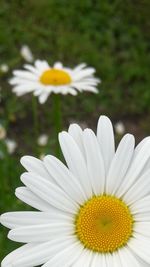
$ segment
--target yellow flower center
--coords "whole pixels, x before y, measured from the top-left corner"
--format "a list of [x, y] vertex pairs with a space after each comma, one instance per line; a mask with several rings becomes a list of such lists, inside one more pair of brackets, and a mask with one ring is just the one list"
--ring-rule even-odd
[[71, 83], [71, 78], [70, 76], [66, 71], [57, 69], [49, 69], [45, 71], [44, 71], [40, 78], [40, 82], [45, 85], [50, 85], [57, 86], [66, 85]]
[[75, 223], [76, 229], [76, 234], [78, 238], [83, 244], [87, 248], [99, 252], [104, 253], [113, 252], [123, 246], [126, 245], [129, 239], [132, 235], [133, 229], [133, 218], [127, 205], [121, 200], [113, 196], [107, 195], [103, 195], [99, 196], [94, 196], [83, 205], [80, 209], [76, 217]]

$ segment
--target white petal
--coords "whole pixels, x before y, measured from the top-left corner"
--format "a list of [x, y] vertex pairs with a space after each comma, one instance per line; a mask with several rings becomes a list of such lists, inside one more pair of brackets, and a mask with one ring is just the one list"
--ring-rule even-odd
[[135, 157], [132, 162], [131, 166], [128, 171], [125, 177], [124, 178], [123, 182], [120, 187], [117, 191], [117, 195], [120, 197], [127, 191], [140, 175], [143, 170], [146, 163], [150, 157], [150, 138], [149, 138], [142, 147], [139, 152]]
[[106, 261], [106, 266], [113, 266], [113, 259], [112, 254], [108, 253], [105, 255]]
[[149, 137], [144, 138], [137, 146], [136, 146], [134, 154], [135, 154], [135, 158], [137, 154], [138, 155], [143, 146], [145, 146], [145, 145], [149, 139]]
[[25, 70], [14, 70], [13, 73], [14, 76], [25, 79], [33, 81], [36, 81], [37, 79], [37, 75], [34, 74], [29, 71]]
[[134, 226], [134, 231], [138, 233], [147, 237], [150, 237], [150, 222], [136, 222]]
[[55, 208], [53, 208], [50, 204], [43, 200], [32, 192], [32, 191], [25, 187], [20, 187], [16, 189], [15, 194], [19, 199], [32, 207], [41, 211], [48, 211], [55, 210]]
[[0, 223], [7, 227], [11, 229], [19, 227], [27, 226], [32, 225], [37, 225], [44, 224], [53, 223], [57, 221], [66, 221], [69, 223], [73, 222], [74, 218], [71, 217], [69, 213], [65, 213], [55, 209], [55, 211], [45, 212], [31, 212], [33, 211], [25, 212], [11, 212], [5, 213], [0, 216]]
[[104, 161], [105, 169], [106, 173], [108, 172], [110, 165], [110, 164], [115, 153], [114, 135], [112, 125], [110, 120], [105, 116], [100, 116], [98, 123], [97, 131], [97, 135], [98, 141], [100, 145], [100, 147]]
[[42, 266], [45, 267], [58, 267], [62, 266], [62, 262], [64, 266], [69, 266], [73, 264], [80, 255], [81, 254], [84, 247], [79, 242], [74, 243], [61, 251], [53, 257], [47, 263]]
[[135, 215], [134, 216], [134, 220], [137, 222], [150, 222], [150, 212], [148, 213], [139, 213]]
[[150, 195], [149, 195], [145, 197], [144, 198], [137, 201], [130, 206], [131, 210], [132, 210], [132, 214], [146, 213], [150, 213]]
[[106, 181], [106, 193], [111, 194], [115, 194], [123, 179], [131, 162], [132, 156], [133, 156], [135, 141], [133, 136], [129, 134], [127, 134], [121, 140], [116, 152], [111, 163], [110, 167]]
[[129, 246], [124, 246], [124, 247], [118, 250], [118, 253], [120, 257], [121, 265], [123, 267], [141, 267], [141, 266], [138, 261], [134, 255], [134, 253], [132, 253], [128, 247]]
[[51, 69], [49, 65], [46, 61], [42, 60], [36, 60], [35, 63], [36, 68], [41, 72], [45, 71], [46, 70]]
[[68, 88], [66, 94], [70, 94], [74, 96], [75, 96], [79, 93], [74, 89], [72, 88]]
[[13, 91], [15, 93], [19, 95], [20, 96], [26, 93], [28, 93], [32, 92], [38, 87], [40, 86], [35, 82], [33, 83], [29, 82], [31, 83], [27, 83], [26, 80], [23, 84], [23, 82], [20, 84], [14, 86]]
[[90, 77], [87, 77], [79, 81], [73, 82], [74, 86], [83, 85], [81, 86], [86, 85], [91, 85], [89, 86], [94, 85], [96, 86], [100, 81], [101, 83], [100, 79], [98, 79], [92, 76], [88, 76]]
[[60, 236], [60, 238], [47, 242], [40, 244], [29, 244], [22, 247], [9, 254], [4, 260], [2, 266], [3, 267], [28, 267], [40, 265], [45, 263], [46, 262], [57, 253], [63, 249], [68, 247], [69, 246], [74, 242], [74, 238], [73, 237], [69, 237], [61, 238]]
[[88, 68], [81, 70], [78, 72], [73, 73], [73, 80], [75, 81], [82, 80], [82, 79], [92, 75], [95, 73], [95, 69], [90, 67], [91, 68]]
[[[106, 255], [98, 253], [94, 253], [93, 255], [93, 259], [91, 264], [90, 267], [105, 267], [109, 266], [113, 267], [112, 264], [110, 265], [111, 264], [107, 265], [106, 262], [107, 253]], [[114, 266], [117, 267], [117, 265]], [[120, 265], [119, 267], [121, 267]]]
[[40, 104], [44, 104], [46, 101], [50, 93], [48, 92], [44, 92], [39, 96], [39, 100]]
[[28, 80], [24, 78], [20, 78], [20, 77], [15, 76], [9, 80], [9, 84], [15, 86], [20, 85], [20, 86], [25, 84], [29, 86], [40, 84], [38, 82], [38, 78], [36, 81]]
[[140, 265], [140, 267], [150, 267], [150, 265], [148, 264], [140, 258], [136, 256], [137, 259]]
[[84, 248], [84, 249], [79, 257], [76, 261], [72, 266], [73, 267], [82, 267], [80, 266], [85, 267], [91, 267], [91, 261], [93, 256], [93, 252]]
[[58, 237], [64, 236], [68, 236], [74, 234], [74, 224], [72, 223], [65, 222], [65, 220], [61, 220], [59, 223], [56, 219], [56, 222], [54, 223], [45, 224], [41, 225], [34, 225], [21, 227], [10, 230], [8, 234], [8, 238], [14, 241], [24, 243], [31, 243], [44, 242], [49, 241]]
[[54, 68], [58, 69], [62, 69], [63, 68], [63, 64], [61, 62], [57, 62], [54, 64]]
[[[1, 264], [1, 267], [13, 267], [13, 261], [14, 259], [19, 257], [23, 255], [25, 252], [26, 254], [30, 253], [31, 250], [37, 246], [39, 245], [37, 244], [38, 245], [32, 244], [26, 244], [10, 253], [4, 258]], [[31, 267], [31, 265], [27, 265], [30, 267]]]
[[134, 238], [131, 239], [128, 243], [129, 248], [139, 257], [149, 264], [150, 264], [150, 255], [149, 251], [150, 247], [150, 239], [147, 238], [139, 234], [135, 233], [134, 234]]
[[34, 67], [32, 65], [26, 64], [25, 63], [24, 68], [39, 76], [40, 74], [39, 70], [38, 70]]
[[116, 267], [123, 267], [123, 265], [122, 265], [118, 251], [117, 251], [112, 254], [113, 260], [112, 258], [113, 266]]
[[86, 84], [83, 90], [84, 91], [91, 92], [97, 94], [99, 93], [99, 90], [93, 86], [86, 86]]
[[28, 173], [24, 173], [21, 177], [21, 181], [32, 191], [42, 199], [58, 209], [72, 213], [76, 212], [77, 208], [78, 210], [78, 205], [69, 198], [67, 194], [56, 185], [48, 181], [37, 175], [35, 175]]
[[30, 156], [23, 156], [20, 161], [24, 168], [29, 172], [37, 174], [42, 177], [51, 181], [54, 181], [50, 175], [45, 167], [43, 162], [40, 160], [34, 157]]
[[44, 162], [46, 167], [50, 174], [56, 182], [75, 202], [82, 203], [86, 200], [86, 197], [82, 188], [78, 182], [78, 181], [63, 163], [55, 157], [53, 156], [47, 156], [44, 158]]
[[22, 70], [17, 70], [13, 71], [14, 76], [18, 76], [17, 77], [29, 80], [33, 81], [37, 81], [37, 75], [34, 74], [28, 71]]
[[86, 153], [87, 165], [89, 176], [89, 177], [91, 181], [93, 191], [95, 195], [103, 194], [104, 190], [105, 182], [105, 172], [103, 159], [100, 151], [98, 142], [96, 137], [93, 131], [89, 129], [85, 129], [83, 134], [84, 148]]
[[76, 90], [81, 91], [79, 92], [85, 91], [89, 92], [98, 93], [98, 89], [94, 87], [96, 86], [95, 85], [93, 86], [88, 84], [90, 83], [86, 82], [84, 83], [80, 84], [82, 83], [73, 82], [71, 86], [74, 88], [76, 88]]
[[80, 126], [76, 124], [71, 124], [69, 127], [68, 131], [69, 133], [77, 144], [81, 151], [84, 156], [85, 154], [83, 142], [83, 132]]
[[87, 169], [86, 165], [85, 160], [79, 148], [73, 139], [68, 133], [64, 132], [63, 131], [60, 135], [59, 133], [59, 140], [63, 154], [68, 166], [72, 173], [73, 173], [80, 183], [87, 197], [88, 198], [92, 196], [92, 189], [88, 175]]
[[123, 198], [128, 204], [129, 205], [130, 205], [140, 199], [141, 199], [149, 193], [150, 193], [150, 170], [148, 170], [145, 174], [140, 177], [131, 187], [123, 197]]
[[87, 64], [86, 63], [82, 63], [78, 65], [74, 68], [73, 72], [74, 71], [79, 71], [87, 66]]

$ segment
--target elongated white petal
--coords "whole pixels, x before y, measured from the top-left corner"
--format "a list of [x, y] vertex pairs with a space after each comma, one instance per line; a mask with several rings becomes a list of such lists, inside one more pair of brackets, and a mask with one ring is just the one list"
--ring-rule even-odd
[[[1, 263], [1, 267], [12, 267], [13, 265], [13, 261], [18, 258], [25, 254], [30, 254], [31, 250], [36, 248], [39, 245], [37, 244], [28, 244], [24, 245], [10, 253], [5, 257]], [[30, 267], [33, 265], [27, 265]]]
[[51, 69], [48, 63], [44, 60], [36, 60], [35, 62], [35, 66], [41, 73], [42, 75], [42, 72], [46, 70]]
[[92, 251], [88, 250], [84, 248], [84, 249], [79, 257], [72, 266], [73, 267], [82, 267], [80, 266], [85, 267], [91, 267], [91, 263], [93, 255]]
[[[102, 267], [113, 266], [118, 266], [116, 265], [111, 265], [113, 264], [109, 265], [106, 263], [106, 259], [107, 255], [100, 253], [93, 253], [95, 254], [91, 253], [93, 254], [92, 257], [92, 261], [90, 267], [100, 267], [98, 266]], [[121, 267], [120, 265], [119, 267]]]
[[123, 267], [142, 267], [139, 263], [134, 254], [135, 253], [132, 253], [128, 247], [129, 246], [125, 246], [117, 251], [119, 252], [118, 253], [120, 257], [121, 265]]
[[105, 116], [100, 116], [98, 123], [97, 130], [97, 135], [98, 141], [100, 145], [100, 147], [104, 161], [105, 169], [106, 172], [108, 172], [110, 165], [111, 162], [115, 152], [114, 135], [112, 125], [110, 120]]
[[26, 64], [25, 63], [24, 68], [39, 76], [40, 74], [39, 70], [38, 70], [34, 67], [32, 65]]
[[130, 165], [134, 150], [134, 145], [135, 143], [134, 138], [132, 135], [128, 134], [122, 138], [115, 154], [111, 163], [110, 167], [106, 181], [106, 193], [111, 194], [115, 194], [116, 191], [120, 185], [128, 169], [129, 165]]
[[72, 235], [74, 232], [74, 225], [71, 223], [66, 222], [66, 221], [61, 219], [61, 222], [55, 221], [57, 222], [47, 224], [39, 225], [35, 225], [20, 227], [9, 231], [8, 236], [8, 238], [14, 241], [24, 243], [33, 243], [50, 241], [52, 239], [63, 236], [63, 237], [66, 236]]
[[89, 129], [86, 129], [83, 134], [84, 150], [85, 148], [86, 155], [87, 165], [89, 176], [94, 194], [97, 195], [103, 194], [104, 190], [105, 182], [105, 171], [103, 159], [99, 147], [97, 139], [93, 131]]
[[3, 267], [9, 267], [7, 266], [16, 267], [28, 267], [40, 265], [45, 263], [58, 252], [65, 248], [67, 248], [75, 242], [73, 237], [67, 237], [63, 238], [59, 238], [48, 242], [46, 242], [39, 244], [29, 244], [24, 246], [8, 255], [4, 260], [2, 266]]
[[117, 195], [120, 197], [127, 191], [136, 180], [139, 176], [143, 170], [146, 163], [149, 160], [150, 156], [150, 138], [149, 138], [142, 147], [139, 152], [133, 160], [131, 166], [124, 179], [123, 182], [117, 191]]
[[12, 77], [9, 81], [9, 84], [12, 85], [22, 85], [27, 84], [25, 85], [29, 84], [30, 85], [35, 84], [35, 86], [38, 82], [38, 80], [34, 81], [36, 80], [28, 80], [28, 79], [16, 76]]
[[63, 262], [65, 266], [69, 266], [73, 264], [77, 258], [81, 255], [82, 251], [85, 248], [79, 243], [81, 242], [76, 241], [71, 245], [61, 251], [53, 257], [48, 262], [43, 265], [43, 267], [52, 267], [50, 266], [56, 267], [60, 267]]
[[16, 189], [15, 194], [19, 199], [32, 207], [41, 211], [50, 211], [55, 209], [50, 205], [50, 204], [39, 197], [35, 194], [29, 189], [26, 187], [20, 187]]
[[23, 156], [20, 161], [24, 168], [29, 172], [37, 174], [42, 177], [47, 179], [51, 181], [54, 181], [51, 177], [44, 165], [44, 163], [40, 160], [34, 157], [30, 156]]
[[87, 166], [86, 165], [85, 160], [79, 148], [73, 139], [68, 133], [64, 132], [63, 131], [60, 135], [59, 133], [59, 140], [61, 147], [62, 151], [68, 166], [72, 173], [73, 173], [80, 183], [87, 197], [88, 198], [92, 196], [92, 188], [89, 177], [88, 176]]
[[113, 259], [112, 254], [108, 253], [106, 255], [106, 266], [113, 266]]
[[18, 84], [14, 86], [13, 91], [14, 92], [20, 96], [26, 93], [28, 93], [33, 92], [36, 88], [36, 86], [39, 86], [34, 82], [35, 83], [31, 82], [33, 83], [29, 82], [31, 83], [25, 83], [21, 82], [20, 85], [18, 82]]
[[13, 71], [13, 74], [18, 77], [21, 78], [33, 81], [36, 81], [37, 80], [37, 76], [34, 74], [28, 71], [22, 70], [24, 71], [20, 70], [17, 70]]
[[134, 227], [134, 231], [140, 234], [145, 236], [146, 237], [150, 237], [150, 221], [148, 222], [136, 222]]
[[56, 209], [48, 212], [31, 212], [33, 211], [25, 212], [11, 212], [5, 213], [0, 216], [0, 223], [11, 229], [25, 226], [38, 225], [52, 223], [59, 221], [65, 221], [69, 223], [73, 222], [74, 220], [74, 218], [68, 213], [61, 212], [61, 211]]
[[134, 214], [134, 218], [136, 222], [150, 222], [150, 213], [139, 213], [135, 215]]
[[127, 192], [124, 196], [123, 198], [126, 202], [126, 204], [127, 202], [129, 206], [130, 205], [140, 199], [141, 199], [149, 193], [150, 193], [150, 170], [149, 170], [137, 180]]
[[47, 169], [50, 174], [56, 182], [75, 202], [82, 203], [86, 200], [86, 197], [79, 182], [78, 181], [63, 163], [55, 157], [53, 156], [47, 156], [44, 158], [44, 162]]
[[143, 146], [145, 146], [145, 145], [149, 139], [149, 137], [144, 138], [137, 146], [136, 146], [134, 154], [134, 157], [136, 157], [139, 153]]
[[42, 92], [39, 96], [39, 100], [40, 104], [44, 104], [45, 103], [47, 99], [50, 94], [50, 92]]
[[78, 205], [69, 198], [67, 194], [63, 191], [56, 185], [52, 183], [37, 175], [35, 175], [28, 173], [24, 173], [21, 177], [21, 181], [34, 193], [42, 199], [58, 209], [72, 213], [76, 212]]
[[113, 253], [112, 256], [112, 262], [113, 262], [112, 266], [114, 266], [115, 267], [115, 266], [119, 267], [123, 267], [123, 265], [122, 265], [118, 251], [117, 251]]
[[71, 136], [72, 136], [74, 140], [77, 144], [81, 151], [84, 156], [85, 154], [83, 142], [83, 132], [79, 125], [75, 124], [71, 124], [69, 127], [68, 131]]
[[88, 65], [86, 63], [82, 63], [78, 65], [72, 70], [75, 72], [77, 72], [86, 67]]
[[82, 79], [93, 75], [95, 71], [95, 69], [93, 68], [88, 68], [84, 69], [80, 71], [77, 72], [77, 71], [74, 73], [73, 73], [72, 77], [73, 75], [73, 81], [78, 81]]
[[141, 199], [140, 199], [132, 204], [131, 206], [130, 204], [130, 209], [132, 210], [132, 214], [139, 214], [146, 213], [150, 213], [150, 195], [149, 195], [145, 197]]
[[139, 257], [149, 264], [150, 264], [150, 255], [149, 251], [150, 245], [150, 239], [147, 238], [139, 234], [135, 233], [134, 234], [134, 238], [131, 239], [128, 243], [128, 245], [131, 250], [134, 253]]

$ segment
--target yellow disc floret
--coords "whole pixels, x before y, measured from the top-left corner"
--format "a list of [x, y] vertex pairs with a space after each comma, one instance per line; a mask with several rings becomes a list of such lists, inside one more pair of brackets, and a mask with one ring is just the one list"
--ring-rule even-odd
[[104, 253], [113, 252], [123, 246], [127, 244], [128, 241], [132, 235], [133, 229], [133, 218], [128, 207], [122, 200], [110, 195], [103, 195], [101, 196], [95, 196], [86, 202], [80, 209], [76, 217], [75, 223], [76, 229], [75, 229], [77, 237], [83, 244], [87, 248], [99, 252]]
[[40, 82], [45, 85], [50, 85], [57, 86], [66, 85], [71, 83], [71, 78], [70, 76], [66, 71], [58, 69], [49, 69], [45, 71], [44, 71], [40, 78]]

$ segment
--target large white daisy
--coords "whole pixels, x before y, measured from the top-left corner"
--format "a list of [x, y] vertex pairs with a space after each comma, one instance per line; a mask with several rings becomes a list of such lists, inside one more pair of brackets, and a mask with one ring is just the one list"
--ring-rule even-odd
[[60, 62], [56, 62], [52, 68], [46, 61], [36, 60], [34, 66], [28, 64], [24, 65], [25, 70], [16, 70], [13, 72], [14, 76], [10, 81], [10, 84], [14, 86], [13, 91], [18, 95], [16, 96], [21, 96], [27, 93], [31, 92], [39, 98], [39, 103], [44, 103], [52, 92], [56, 94], [69, 94], [76, 95], [79, 90], [79, 92], [86, 91], [97, 93], [98, 91], [96, 87], [100, 80], [94, 77], [95, 69], [90, 67], [86, 67], [86, 64], [81, 64], [74, 68], [73, 69], [65, 67]]
[[23, 201], [40, 211], [20, 212], [11, 212], [2, 215], [0, 219], [2, 224], [11, 229], [8, 236], [11, 240], [23, 243], [28, 243], [6, 256], [2, 263], [2, 267], [31, 267], [41, 265], [45, 267], [144, 267], [150, 267], [150, 167], [149, 163], [150, 155], [150, 137], [146, 138], [135, 148], [134, 136], [126, 134], [120, 142], [115, 153], [114, 137], [112, 126], [110, 121], [107, 117], [101, 116], [98, 123], [97, 137], [91, 129], [82, 130], [78, 125], [71, 125], [68, 132], [62, 132], [59, 137], [60, 143], [68, 168], [54, 156], [47, 156], [41, 161], [30, 156], [26, 156], [21, 159], [21, 163], [28, 171], [21, 176], [24, 187], [17, 188], [16, 192], [16, 196]]

